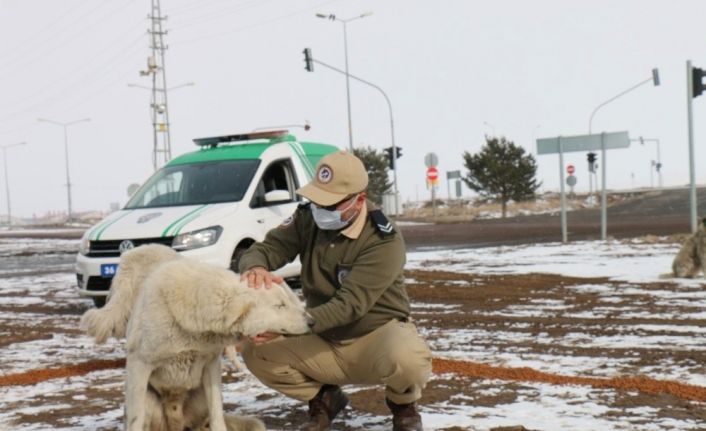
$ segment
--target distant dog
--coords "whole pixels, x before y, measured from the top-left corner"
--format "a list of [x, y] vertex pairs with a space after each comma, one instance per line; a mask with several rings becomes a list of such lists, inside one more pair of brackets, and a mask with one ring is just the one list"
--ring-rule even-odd
[[118, 271], [112, 283], [106, 307], [88, 310], [81, 319], [81, 326], [101, 344], [110, 336], [127, 338], [125, 429], [131, 431], [181, 431], [185, 430], [238, 431], [258, 431], [266, 429], [261, 421], [251, 417], [225, 416], [222, 409], [220, 356], [225, 346], [235, 344], [243, 336], [251, 336], [269, 331], [285, 334], [301, 334], [309, 332], [311, 321], [302, 303], [287, 286], [275, 285], [270, 289], [251, 289], [233, 272], [183, 257], [168, 247], [160, 245], [145, 245], [125, 253], [121, 258]]
[[703, 218], [696, 233], [690, 236], [683, 245], [673, 261], [672, 268], [674, 277], [692, 278], [696, 276], [702, 271], [706, 271], [706, 218]]

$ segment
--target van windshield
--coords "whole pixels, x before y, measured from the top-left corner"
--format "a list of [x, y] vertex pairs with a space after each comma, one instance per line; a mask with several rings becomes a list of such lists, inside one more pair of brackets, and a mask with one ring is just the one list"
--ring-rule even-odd
[[125, 209], [147, 208], [182, 205], [192, 205], [240, 201], [250, 184], [261, 160], [227, 160], [223, 161], [207, 162], [170, 166], [159, 170], [142, 185], [126, 205]]

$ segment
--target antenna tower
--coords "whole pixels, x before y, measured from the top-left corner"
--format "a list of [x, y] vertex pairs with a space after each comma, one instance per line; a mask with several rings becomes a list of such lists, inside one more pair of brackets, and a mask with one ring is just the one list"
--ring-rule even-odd
[[163, 29], [163, 23], [168, 17], [161, 14], [160, 0], [151, 0], [151, 13], [147, 16], [151, 21], [151, 28], [148, 32], [150, 36], [151, 55], [147, 60], [147, 70], [140, 71], [140, 76], [150, 76], [152, 80], [151, 93], [151, 115], [153, 127], [153, 165], [156, 170], [171, 159], [170, 127], [168, 109], [165, 64], [165, 51], [169, 48], [164, 43], [164, 36], [169, 32]]

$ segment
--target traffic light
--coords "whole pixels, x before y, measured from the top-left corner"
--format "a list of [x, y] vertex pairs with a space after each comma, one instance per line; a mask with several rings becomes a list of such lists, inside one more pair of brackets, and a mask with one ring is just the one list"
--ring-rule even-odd
[[706, 76], [706, 71], [702, 70], [703, 69], [692, 67], [692, 81], [693, 89], [692, 97], [695, 98], [699, 96], [706, 90], [706, 86], [703, 82], [703, 77]]
[[[388, 165], [390, 169], [394, 170], [396, 166], [395, 160], [394, 159], [393, 148], [392, 146], [390, 147], [384, 148], [385, 156], [386, 157], [388, 161]], [[401, 157], [402, 155], [402, 151], [401, 147], [396, 147], [396, 153], [397, 158]]]
[[596, 154], [592, 152], [589, 152], [588, 154], [587, 152], [587, 156], [589, 172], [595, 172], [595, 168]]
[[305, 69], [309, 72], [313, 72], [313, 58], [311, 54], [311, 49], [306, 47], [303, 51], [305, 64]]

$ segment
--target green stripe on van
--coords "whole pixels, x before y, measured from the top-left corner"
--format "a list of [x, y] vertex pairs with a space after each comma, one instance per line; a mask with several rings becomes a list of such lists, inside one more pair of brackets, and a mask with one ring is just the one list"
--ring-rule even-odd
[[131, 213], [131, 211], [126, 211], [124, 214], [112, 220], [97, 228], [98, 230], [96, 234], [96, 237], [92, 240], [100, 240], [101, 235], [102, 235], [107, 228], [119, 220]]
[[307, 175], [307, 181], [310, 181], [313, 177], [314, 173], [314, 169], [307, 157], [305, 156], [304, 152], [299, 143], [295, 142], [294, 143], [290, 143], [290, 147], [297, 156], [301, 163], [304, 167]]
[[[202, 211], [197, 211], [192, 213], [191, 212], [191, 216], [183, 220], [175, 229], [173, 233], [174, 236], [178, 235], [183, 227], [190, 222], [199, 216], [200, 216]], [[205, 210], [208, 205], [205, 206], [201, 208], [199, 209], [201, 210]]]
[[203, 205], [199, 207], [198, 207], [179, 218], [170, 224], [162, 233], [161, 237], [167, 236], [168, 232], [176, 225], [191, 215], [204, 208], [209, 205]]

